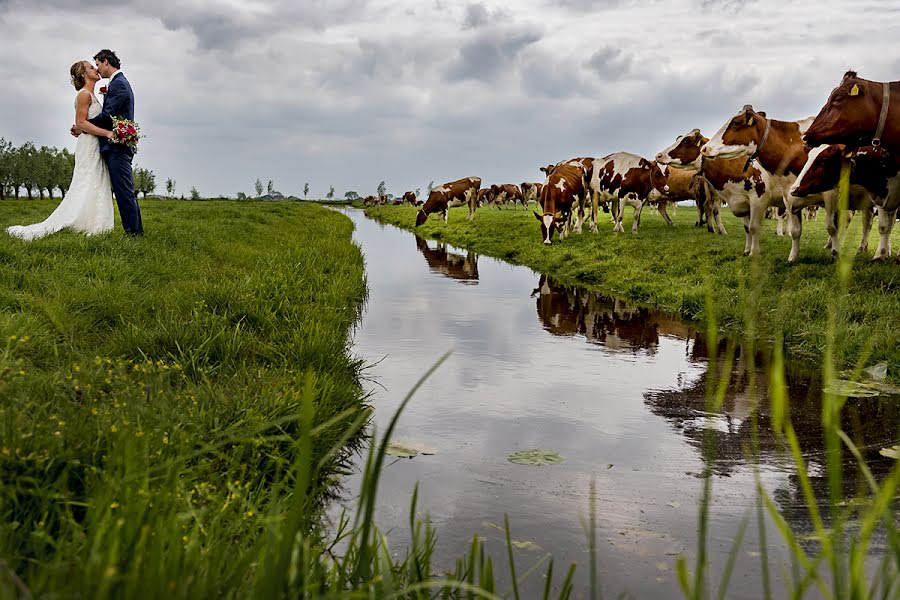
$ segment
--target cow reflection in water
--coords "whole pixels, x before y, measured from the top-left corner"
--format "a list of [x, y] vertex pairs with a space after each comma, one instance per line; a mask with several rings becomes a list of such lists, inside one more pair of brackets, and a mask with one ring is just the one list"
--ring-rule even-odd
[[427, 241], [420, 237], [416, 236], [416, 244], [419, 251], [423, 254], [431, 271], [459, 281], [464, 284], [478, 285], [478, 270], [477, 266], [478, 256], [471, 252], [467, 252], [465, 256], [447, 251], [446, 246], [443, 242], [438, 242], [436, 248], [429, 247]]
[[645, 349], [655, 352], [661, 335], [670, 335], [686, 339], [690, 329], [670, 317], [575, 286], [566, 286], [546, 275], [540, 275], [538, 286], [531, 295], [537, 297], [537, 312], [544, 329], [554, 335], [563, 336], [584, 335], [588, 342], [599, 344], [614, 350], [626, 350]]

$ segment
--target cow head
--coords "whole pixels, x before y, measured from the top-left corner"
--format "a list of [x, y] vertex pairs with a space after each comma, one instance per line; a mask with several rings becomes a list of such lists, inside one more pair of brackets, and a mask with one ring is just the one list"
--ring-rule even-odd
[[421, 210], [417, 211], [416, 220], [415, 224], [417, 227], [425, 223], [428, 217], [427, 213], [425, 213], [424, 209], [419, 209]]
[[838, 184], [840, 175], [841, 165], [845, 157], [846, 146], [838, 144], [836, 145], [821, 145], [810, 151], [807, 161], [798, 177], [790, 189], [790, 195], [797, 197], [805, 197], [809, 195], [825, 192], [835, 188]]
[[702, 159], [701, 154], [701, 148], [710, 140], [702, 135], [699, 129], [694, 129], [685, 135], [678, 136], [673, 144], [657, 154], [656, 159], [658, 163], [665, 165], [670, 165], [676, 167], [689, 168], [699, 168]]
[[730, 159], [753, 155], [756, 151], [765, 133], [766, 127], [766, 113], [754, 111], [751, 105], [745, 105], [741, 111], [722, 126], [717, 132], [701, 149], [702, 155], [709, 158]]
[[550, 245], [552, 242], [552, 238], [553, 232], [559, 229], [562, 221], [562, 215], [559, 213], [553, 214], [547, 213], [541, 214], [533, 210], [534, 217], [541, 223], [541, 233], [544, 245]]
[[883, 89], [882, 84], [859, 78], [855, 71], [848, 71], [841, 82], [832, 92], [827, 101], [804, 136], [804, 140], [811, 146], [840, 143], [856, 145], [862, 140], [870, 141], [874, 136], [881, 110]]

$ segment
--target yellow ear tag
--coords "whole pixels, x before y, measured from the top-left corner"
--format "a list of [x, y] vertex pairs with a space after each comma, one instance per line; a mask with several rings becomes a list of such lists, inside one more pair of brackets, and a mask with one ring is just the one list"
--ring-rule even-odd
[[859, 88], [858, 84], [854, 84], [850, 91], [850, 96], [857, 96], [859, 93]]
[[754, 122], [754, 118], [751, 116], [748, 121], [747, 124], [748, 126], [752, 126]]
[[845, 155], [846, 158], [852, 158], [853, 156], [853, 151], [848, 151]]

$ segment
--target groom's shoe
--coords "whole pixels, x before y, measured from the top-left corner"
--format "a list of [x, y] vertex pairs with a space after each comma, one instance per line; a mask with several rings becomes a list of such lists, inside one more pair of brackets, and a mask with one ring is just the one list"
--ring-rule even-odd
[[141, 231], [135, 231], [131, 230], [133, 231], [127, 231], [125, 232], [126, 236], [131, 237], [143, 237], [145, 232]]

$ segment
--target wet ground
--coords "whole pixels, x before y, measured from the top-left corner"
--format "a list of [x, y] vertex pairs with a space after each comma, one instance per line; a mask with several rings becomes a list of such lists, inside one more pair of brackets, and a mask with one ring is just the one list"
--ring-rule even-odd
[[[519, 574], [549, 552], [555, 557], [557, 579], [571, 561], [579, 564], [576, 586], [582, 596], [587, 583], [589, 561], [585, 531], [591, 481], [596, 481], [599, 570], [605, 597], [625, 593], [637, 598], [681, 597], [674, 571], [676, 555], [683, 553], [692, 565], [697, 552], [698, 505], [704, 482], [704, 432], [715, 445], [715, 457], [710, 464], [713, 499], [709, 514], [709, 558], [713, 586], [717, 584], [743, 516], [752, 515], [731, 582], [729, 598], [762, 598], [761, 550], [756, 522], [755, 464], [749, 458], [755, 414], [760, 431], [759, 477], [783, 517], [800, 536], [813, 531], [793, 466], [780, 452], [770, 431], [769, 405], [754, 400], [766, 395], [768, 352], [731, 343], [736, 358], [727, 366], [728, 339], [709, 347], [705, 335], [671, 317], [559, 282], [528, 269], [417, 238], [408, 232], [373, 222], [360, 211], [348, 210], [365, 256], [370, 298], [354, 339], [355, 352], [373, 367], [367, 370], [377, 424], [381, 432], [408, 389], [446, 350], [454, 353], [423, 386], [401, 419], [393, 441], [432, 453], [390, 462], [381, 479], [377, 521], [399, 554], [408, 538], [409, 500], [418, 481], [420, 514], [428, 514], [438, 533], [437, 563], [450, 571], [476, 535], [484, 538], [501, 571], [505, 560], [503, 521], [508, 514], [515, 541], [534, 543], [515, 551]], [[788, 362], [786, 370], [792, 415], [820, 502], [827, 503], [820, 411], [821, 384], [816, 366]], [[895, 443], [900, 413], [896, 397], [848, 400], [844, 427], [863, 449], [877, 477], [893, 465], [877, 451]], [[784, 597], [783, 568], [790, 556], [773, 524], [766, 518], [766, 542], [775, 597]], [[521, 466], [506, 459], [512, 452], [532, 448], [550, 448], [566, 459], [560, 465]], [[710, 370], [727, 368], [730, 380], [721, 411], [705, 410]], [[859, 476], [849, 460], [844, 474], [851, 497]], [[544, 588], [540, 573], [525, 583], [525, 598]], [[352, 476], [346, 484], [349, 507], [359, 478]], [[816, 541], [806, 538], [803, 543], [813, 551]]]

